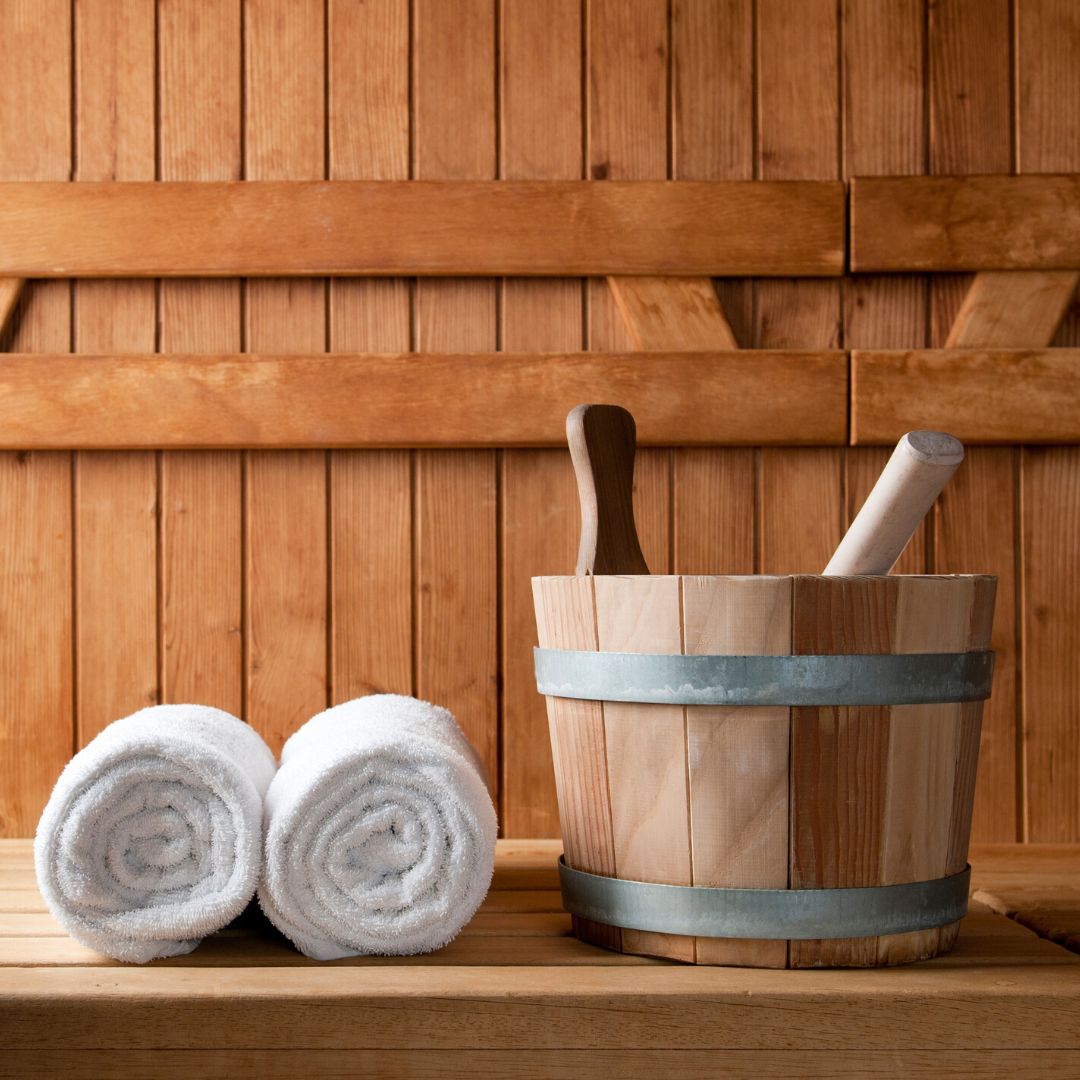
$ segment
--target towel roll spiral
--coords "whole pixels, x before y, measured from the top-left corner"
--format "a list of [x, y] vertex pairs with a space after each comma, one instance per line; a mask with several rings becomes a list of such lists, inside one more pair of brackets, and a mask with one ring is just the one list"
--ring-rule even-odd
[[435, 950], [452, 940], [481, 904], [492, 879], [497, 824], [481, 760], [448, 711], [408, 697], [375, 694], [340, 705], [314, 717], [287, 741], [265, 802], [265, 866], [258, 900], [269, 919], [307, 955], [322, 960], [365, 954], [405, 955]]
[[261, 861], [261, 803], [276, 768], [272, 753], [253, 728], [221, 710], [195, 705], [164, 705], [145, 709], [110, 725], [73, 758], [61, 774], [38, 825], [34, 848], [37, 882], [52, 915], [78, 942], [109, 957], [138, 963], [192, 951], [204, 936], [224, 926], [244, 910], [255, 892]]

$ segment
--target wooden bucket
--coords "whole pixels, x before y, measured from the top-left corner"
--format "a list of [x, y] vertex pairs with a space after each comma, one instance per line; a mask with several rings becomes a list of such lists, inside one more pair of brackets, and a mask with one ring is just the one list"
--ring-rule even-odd
[[[596, 576], [533, 578], [539, 641], [536, 676], [547, 702], [565, 854], [564, 899], [569, 879], [599, 886], [601, 895], [644, 897], [654, 914], [618, 924], [582, 915], [628, 909], [585, 904], [572, 889], [567, 902], [578, 938], [616, 950], [699, 963], [769, 967], [869, 967], [925, 959], [952, 947], [966, 903], [966, 866], [983, 704], [992, 671], [990, 640], [997, 578], [986, 576], [788, 577]], [[742, 682], [757, 682], [758, 696], [732, 676], [707, 693], [684, 672], [700, 670], [705, 658], [747, 666]], [[679, 923], [677, 916], [702, 901], [742, 904], [743, 920]], [[832, 903], [832, 921], [760, 924], [775, 902], [785, 913], [808, 898], [814, 911]], [[767, 665], [778, 665], [797, 683], [818, 663], [831, 687], [762, 688]], [[567, 653], [651, 653], [655, 663], [678, 668], [675, 676], [631, 676], [644, 662], [584, 658]], [[732, 937], [663, 932], [674, 925], [734, 927]], [[617, 885], [609, 879], [694, 888], [673, 890]], [[601, 672], [596, 680], [568, 670], [566, 662]], [[658, 703], [665, 690], [684, 694], [681, 703]], [[877, 921], [863, 917], [868, 904], [878, 911]], [[807, 938], [815, 924], [831, 932]], [[848, 683], [836, 674], [848, 664]]]

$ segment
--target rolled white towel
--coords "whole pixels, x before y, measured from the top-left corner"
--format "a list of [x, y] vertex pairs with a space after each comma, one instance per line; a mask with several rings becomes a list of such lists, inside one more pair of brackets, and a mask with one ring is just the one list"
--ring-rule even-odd
[[265, 859], [258, 900], [269, 919], [308, 956], [323, 960], [363, 954], [406, 955], [436, 950], [451, 941], [477, 910], [489, 887], [493, 871], [497, 823], [480, 758], [448, 711], [407, 696], [375, 695], [351, 701], [316, 715], [285, 743], [278, 772], [266, 796], [264, 813]]
[[52, 915], [79, 943], [107, 956], [138, 963], [192, 951], [204, 936], [219, 929], [241, 913], [254, 894], [261, 865], [261, 803], [276, 769], [272, 752], [251, 727], [222, 710], [196, 705], [164, 705], [144, 709], [110, 725], [71, 760], [61, 775], [39, 822], [34, 847], [37, 882]]

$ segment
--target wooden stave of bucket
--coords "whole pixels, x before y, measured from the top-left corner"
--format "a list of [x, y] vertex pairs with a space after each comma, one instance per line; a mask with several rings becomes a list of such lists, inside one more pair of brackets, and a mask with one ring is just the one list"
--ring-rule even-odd
[[[898, 884], [960, 873], [966, 864], [983, 703], [836, 707], [722, 707], [616, 703], [547, 697], [565, 857], [571, 866], [593, 873], [669, 884], [743, 888], [832, 888]], [[854, 577], [581, 576], [533, 578], [540, 645], [545, 648], [616, 652], [768, 654], [948, 653], [989, 649], [997, 578], [982, 575]], [[949, 951], [960, 924], [886, 937], [806, 941], [688, 938], [592, 923], [574, 916], [574, 934], [585, 941], [622, 951], [699, 963], [764, 967], [873, 967], [915, 961]]]

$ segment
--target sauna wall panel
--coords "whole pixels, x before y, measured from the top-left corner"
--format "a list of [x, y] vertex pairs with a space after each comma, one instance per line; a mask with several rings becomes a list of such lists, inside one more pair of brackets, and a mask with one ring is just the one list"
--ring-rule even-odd
[[[0, 11], [0, 176], [7, 180], [460, 179], [843, 179], [863, 175], [1080, 171], [1080, 15], [1068, 0], [300, 0], [14, 0]], [[278, 747], [312, 713], [361, 693], [415, 693], [450, 706], [486, 761], [505, 836], [559, 835], [547, 722], [530, 673], [535, 632], [529, 577], [572, 571], [579, 521], [573, 473], [564, 450], [43, 452], [0, 454], [0, 672], [0, 834], [30, 835], [62, 763], [108, 721], [153, 701], [201, 700], [242, 714]], [[23, 352], [301, 352], [632, 349], [606, 280], [399, 280], [30, 282], [0, 347]], [[900, 561], [902, 571], [998, 573], [997, 682], [984, 721], [973, 838], [1080, 841], [1080, 608], [1074, 583], [1080, 571], [1080, 469], [1076, 447], [977, 447]], [[726, 573], [819, 571], [887, 460], [882, 448], [670, 446], [639, 453], [634, 508], [652, 571]], [[970, 278], [964, 275], [859, 275], [837, 280], [721, 280], [715, 287], [740, 347], [913, 348], [942, 345]], [[1054, 344], [1080, 344], [1075, 304]]]
[[[0, 670], [3, 688], [0, 709], [0, 835], [31, 836], [57, 776], [71, 755], [75, 737], [72, 596], [72, 455], [66, 452], [0, 453], [0, 642]], [[67, 0], [28, 1], [0, 6], [0, 40], [10, 43], [0, 87], [0, 174], [6, 180], [68, 180], [71, 175], [71, 12]], [[28, 283], [0, 347], [28, 352], [71, 351], [71, 284], [67, 282]]]

